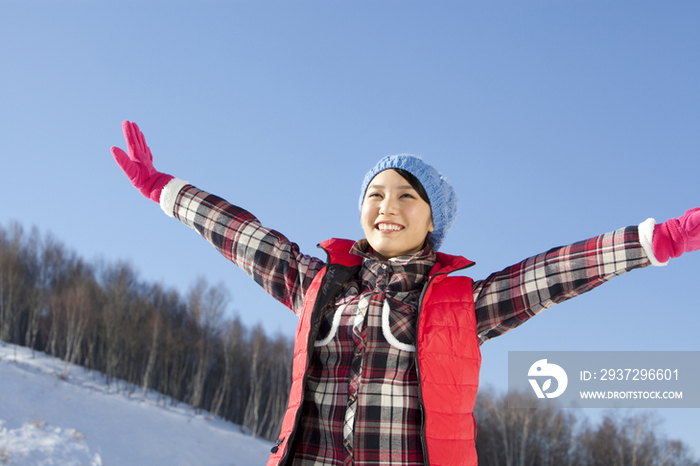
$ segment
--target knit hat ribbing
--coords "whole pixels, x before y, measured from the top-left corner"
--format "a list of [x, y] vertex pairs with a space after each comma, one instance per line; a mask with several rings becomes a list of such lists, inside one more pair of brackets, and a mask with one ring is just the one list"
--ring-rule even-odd
[[424, 188], [430, 201], [434, 231], [428, 234], [428, 238], [434, 251], [438, 251], [444, 240], [446, 234], [456, 217], [458, 200], [455, 191], [447, 179], [431, 166], [422, 161], [419, 157], [408, 154], [400, 154], [383, 157], [365, 176], [361, 188], [359, 207], [361, 211], [367, 186], [377, 174], [385, 170], [396, 168], [406, 170], [417, 178]]

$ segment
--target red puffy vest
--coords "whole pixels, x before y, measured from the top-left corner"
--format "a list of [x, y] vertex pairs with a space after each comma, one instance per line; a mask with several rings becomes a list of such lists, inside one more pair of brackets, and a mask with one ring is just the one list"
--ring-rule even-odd
[[[471, 279], [467, 277], [448, 277], [449, 273], [474, 264], [463, 257], [437, 253], [437, 261], [429, 275], [429, 280], [420, 298], [417, 334], [417, 348], [419, 387], [424, 416], [422, 434], [426, 465], [441, 466], [478, 465], [475, 446], [476, 430], [473, 411], [477, 391], [481, 359], [477, 334]], [[327, 267], [317, 274], [306, 294], [295, 339], [292, 379], [288, 405], [279, 438], [267, 465], [272, 466], [288, 463], [303, 396], [306, 372], [318, 330], [318, 314], [338, 292], [347, 279], [358, 271], [363, 259], [349, 252], [354, 241], [333, 239], [320, 243], [328, 255]]]

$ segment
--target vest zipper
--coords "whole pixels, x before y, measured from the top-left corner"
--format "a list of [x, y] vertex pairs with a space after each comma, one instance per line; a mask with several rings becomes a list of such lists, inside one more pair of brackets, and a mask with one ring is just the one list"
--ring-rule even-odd
[[418, 392], [419, 406], [421, 411], [422, 421], [420, 438], [423, 451], [424, 461], [424, 466], [429, 466], [430, 464], [427, 447], [426, 436], [426, 415], [423, 400], [421, 377], [419, 359], [419, 345], [418, 341], [420, 321], [420, 314], [422, 309], [424, 296], [434, 279], [441, 275], [445, 275], [472, 267], [476, 263], [472, 262], [472, 263], [456, 269], [443, 272], [439, 272], [430, 277], [424, 286], [419, 297], [416, 319], [416, 341], [415, 364], [418, 382]]
[[320, 325], [320, 321], [316, 318], [322, 307], [318, 305], [318, 300], [327, 281], [329, 272], [331, 265], [330, 260], [330, 256], [327, 252], [328, 257], [325, 268], [323, 271], [324, 275], [321, 280], [310, 319], [310, 326], [307, 344], [306, 364], [302, 381], [299, 407], [297, 410], [292, 430], [287, 438], [287, 446], [284, 454], [277, 465], [286, 465], [292, 452], [298, 431], [301, 414], [305, 397], [305, 389], [308, 376], [308, 370], [314, 350], [314, 342], [317, 336]]
[[[321, 280], [310, 319], [310, 326], [307, 344], [306, 364], [302, 381], [302, 387], [300, 397], [300, 404], [295, 415], [293, 427], [287, 439], [287, 446], [284, 454], [280, 459], [277, 466], [286, 465], [290, 458], [299, 428], [299, 422], [305, 398], [305, 391], [308, 374], [308, 369], [313, 355], [314, 347], [314, 343], [318, 334], [320, 326], [320, 321], [317, 317], [325, 307], [335, 296], [337, 292], [332, 294], [327, 292], [326, 287], [328, 280], [334, 280], [335, 275], [338, 267], [348, 267], [340, 265], [331, 262], [331, 257], [329, 252], [319, 244], [318, 247], [324, 250], [327, 256], [325, 269], [323, 271], [324, 275]], [[319, 304], [322, 297], [323, 305]]]

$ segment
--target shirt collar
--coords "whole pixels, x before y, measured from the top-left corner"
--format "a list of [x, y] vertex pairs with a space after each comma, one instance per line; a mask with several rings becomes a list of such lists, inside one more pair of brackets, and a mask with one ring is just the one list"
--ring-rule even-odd
[[[387, 261], [393, 264], [402, 265], [406, 265], [410, 263], [418, 261], [419, 262], [435, 264], [436, 256], [428, 242], [426, 246], [422, 249], [414, 254], [392, 258]], [[366, 239], [362, 239], [355, 242], [350, 251], [351, 253], [362, 257], [366, 260], [376, 261], [380, 261], [377, 257], [373, 255], [371, 247]]]

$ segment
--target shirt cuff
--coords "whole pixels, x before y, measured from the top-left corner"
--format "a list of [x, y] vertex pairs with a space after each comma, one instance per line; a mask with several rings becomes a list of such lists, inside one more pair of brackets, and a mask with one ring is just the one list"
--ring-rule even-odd
[[159, 203], [162, 210], [170, 217], [174, 217], [174, 210], [176, 201], [179, 193], [183, 188], [189, 184], [188, 182], [177, 178], [174, 178], [168, 182], [161, 192]]
[[642, 222], [638, 227], [639, 237], [641, 245], [648, 257], [652, 265], [657, 266], [664, 266], [668, 264], [668, 260], [665, 262], [660, 262], [655, 256], [653, 250], [653, 235], [656, 222], [652, 217]]

